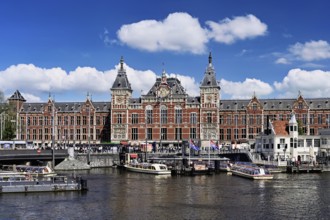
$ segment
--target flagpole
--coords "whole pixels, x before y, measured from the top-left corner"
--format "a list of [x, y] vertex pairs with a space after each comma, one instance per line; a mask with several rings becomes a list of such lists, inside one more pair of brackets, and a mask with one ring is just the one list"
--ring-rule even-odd
[[210, 167], [210, 153], [211, 141], [209, 139], [209, 143], [208, 156], [208, 161], [209, 159], [208, 163]]
[[190, 156], [191, 146], [190, 148], [191, 143], [191, 139], [190, 138], [189, 149], [189, 155], [188, 159], [189, 157], [188, 162], [188, 166], [190, 166]]

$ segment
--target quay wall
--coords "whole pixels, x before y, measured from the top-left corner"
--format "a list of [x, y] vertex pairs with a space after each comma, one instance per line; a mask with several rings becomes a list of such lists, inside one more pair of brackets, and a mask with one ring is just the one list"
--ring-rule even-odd
[[106, 167], [111, 167], [116, 165], [117, 163], [118, 165], [119, 158], [119, 154], [117, 153], [92, 153], [88, 155], [89, 154], [84, 153], [80, 153], [75, 155], [75, 159], [87, 164], [88, 164], [88, 161], [91, 168]]

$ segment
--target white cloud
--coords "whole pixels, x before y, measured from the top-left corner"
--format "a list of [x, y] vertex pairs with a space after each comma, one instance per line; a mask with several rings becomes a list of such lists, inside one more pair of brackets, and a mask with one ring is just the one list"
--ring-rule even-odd
[[261, 81], [257, 79], [252, 79], [248, 78], [243, 82], [236, 82], [228, 81], [224, 79], [221, 80], [220, 83], [222, 93], [230, 95], [232, 99], [248, 99], [252, 97], [254, 93], [259, 97], [263, 96], [267, 96], [273, 92], [273, 88], [267, 83]]
[[131, 47], [151, 52], [160, 51], [189, 52], [195, 54], [202, 54], [206, 52], [208, 42], [212, 39], [217, 42], [229, 44], [238, 40], [242, 40], [252, 38], [259, 36], [265, 35], [267, 30], [267, 25], [261, 22], [258, 18], [253, 15], [234, 17], [232, 20], [227, 18], [219, 22], [209, 21], [206, 22], [207, 27], [202, 27], [198, 19], [193, 17], [187, 13], [180, 12], [169, 14], [163, 21], [151, 20], [143, 20], [136, 23], [123, 25], [117, 32], [118, 40]]
[[313, 41], [307, 42], [303, 44], [301, 43], [297, 43], [289, 47], [289, 52], [291, 53], [298, 59], [306, 61], [312, 61], [316, 60], [329, 59], [330, 57], [330, 46], [328, 42], [326, 41], [321, 40], [317, 41]]
[[330, 72], [326, 71], [318, 70], [308, 71], [300, 69], [293, 69], [288, 72], [286, 77], [280, 82], [274, 82], [275, 89], [281, 93], [280, 97], [296, 97], [300, 90], [305, 97], [329, 97], [330, 89]]
[[193, 17], [186, 13], [171, 13], [163, 21], [149, 20], [145, 20], [135, 23], [123, 25], [118, 31], [117, 35], [120, 41], [129, 46], [135, 48], [152, 52], [165, 50], [179, 52], [190, 52], [196, 54], [204, 53], [206, 49], [205, 45], [208, 41], [205, 31], [200, 25], [198, 19]]
[[200, 95], [199, 86], [200, 86], [198, 81], [197, 83], [195, 80], [195, 78], [188, 76], [184, 75], [174, 74], [173, 73], [168, 76], [173, 77], [180, 79], [181, 84], [184, 88], [188, 94], [188, 95], [193, 96], [198, 96]]
[[213, 21], [207, 21], [206, 23], [211, 29], [208, 36], [218, 42], [229, 44], [233, 43], [238, 40], [242, 40], [259, 36], [264, 36], [267, 32], [267, 24], [263, 23], [255, 16], [250, 14], [251, 15], [234, 17], [233, 19], [226, 18], [217, 23]]
[[277, 64], [290, 64], [289, 60], [285, 58], [281, 57], [282, 58], [278, 58], [275, 62]]
[[[67, 72], [59, 68], [44, 69], [33, 65], [34, 64], [20, 64], [11, 66], [3, 71], [0, 71], [0, 87], [3, 92], [8, 97], [12, 95], [17, 88], [28, 102], [42, 102], [46, 101], [50, 93], [57, 99], [58, 96], [70, 96], [71, 101], [77, 101], [76, 95], [83, 96], [88, 92], [92, 94], [93, 99], [99, 95], [109, 94], [109, 100], [98, 100], [101, 101], [106, 101], [110, 100], [110, 96], [109, 91], [113, 84], [119, 68], [119, 64], [112, 69], [103, 72], [91, 67], [78, 67], [73, 71]], [[125, 64], [123, 64], [134, 93], [133, 96], [140, 96], [141, 89], [145, 92], [149, 90], [156, 81], [157, 76], [152, 70], [137, 70]], [[187, 90], [188, 94], [195, 96], [199, 94], [198, 85], [193, 77], [177, 75], [183, 85]]]

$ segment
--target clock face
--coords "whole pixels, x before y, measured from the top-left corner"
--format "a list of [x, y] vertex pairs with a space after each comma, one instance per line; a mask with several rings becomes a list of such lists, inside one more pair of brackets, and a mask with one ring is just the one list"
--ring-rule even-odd
[[212, 101], [212, 97], [213, 96], [210, 95], [206, 96], [206, 100], [207, 102], [211, 102]]
[[117, 98], [116, 96], [116, 103], [118, 104], [122, 104], [124, 101], [123, 97], [118, 96]]
[[170, 92], [168, 88], [166, 87], [161, 87], [158, 91], [158, 95], [163, 98], [164, 97], [166, 97], [169, 93]]

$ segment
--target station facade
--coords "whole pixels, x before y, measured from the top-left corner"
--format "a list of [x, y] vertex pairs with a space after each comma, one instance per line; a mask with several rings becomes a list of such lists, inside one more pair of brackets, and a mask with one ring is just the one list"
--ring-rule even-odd
[[147, 93], [137, 98], [132, 96], [133, 91], [125, 70], [123, 57], [121, 59], [116, 78], [111, 88], [111, 99], [103, 102], [93, 102], [88, 94], [84, 102], [55, 102], [50, 96], [48, 101], [44, 103], [28, 103], [18, 90], [7, 100], [17, 109], [16, 130], [16, 139], [32, 142], [39, 147], [47, 147], [54, 141], [58, 145], [92, 144], [125, 142], [125, 144], [138, 145], [148, 143], [156, 143], [158, 147], [163, 148], [180, 146], [183, 140], [193, 140], [201, 146], [207, 146], [210, 140], [223, 144], [241, 143], [246, 142], [253, 143], [257, 135], [265, 130], [268, 119], [274, 121], [289, 121], [293, 112], [296, 116], [299, 126], [305, 135], [317, 135], [320, 129], [329, 127], [330, 117], [330, 106], [328, 98], [318, 98], [310, 99], [304, 98], [300, 91], [296, 98], [286, 99], [259, 99], [256, 94], [251, 94], [251, 99], [229, 100], [221, 100], [220, 95], [220, 87], [216, 78], [216, 73], [212, 63], [211, 53], [208, 58], [208, 63], [201, 83], [199, 96], [189, 96], [178, 78], [170, 77], [163, 71], [161, 77], [157, 78], [153, 85]]

